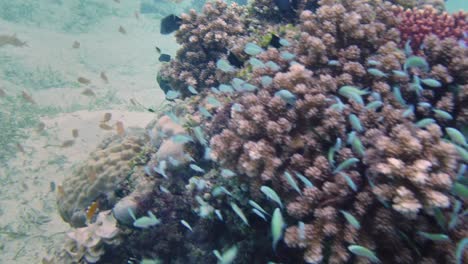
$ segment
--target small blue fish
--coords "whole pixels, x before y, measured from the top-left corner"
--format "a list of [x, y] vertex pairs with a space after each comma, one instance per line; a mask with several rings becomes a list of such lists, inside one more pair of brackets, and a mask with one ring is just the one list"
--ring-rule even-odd
[[438, 109], [433, 109], [434, 112], [436, 117], [438, 117], [442, 119], [449, 120], [453, 120], [453, 116], [449, 113], [445, 111]]
[[261, 79], [261, 83], [263, 87], [267, 87], [271, 85], [273, 82], [273, 78], [269, 76], [262, 76]]
[[169, 156], [168, 161], [169, 159], [169, 164], [170, 162], [172, 166], [176, 167], [180, 165], [180, 162], [176, 159], [171, 156]]
[[303, 175], [301, 173], [295, 172], [295, 174], [303, 183], [307, 188], [313, 188], [314, 186], [312, 182]]
[[222, 71], [227, 73], [232, 72], [236, 69], [230, 64], [228, 60], [224, 59], [219, 59], [216, 64], [218, 69]]
[[281, 44], [283, 46], [290, 46], [290, 42], [287, 40], [282, 38], [279, 40], [279, 44]]
[[340, 62], [337, 60], [329, 60], [327, 63], [328, 66], [340, 66]]
[[304, 241], [306, 239], [305, 230], [305, 226], [304, 222], [300, 221], [298, 223], [298, 237], [300, 241]]
[[363, 132], [364, 130], [358, 117], [354, 114], [351, 114], [348, 116], [349, 120], [349, 121], [353, 129], [359, 132]]
[[233, 78], [231, 81], [231, 83], [234, 88], [234, 89], [239, 90], [241, 89], [243, 83], [244, 85], [245, 81], [241, 79], [237, 78]]
[[442, 83], [440, 81], [433, 79], [430, 78], [426, 79], [422, 79], [421, 82], [425, 85], [432, 88], [438, 88], [442, 86]]
[[401, 78], [405, 78], [409, 76], [408, 75], [406, 72], [398, 70], [392, 70], [392, 74], [393, 73], [395, 77]]
[[294, 105], [297, 99], [295, 95], [291, 92], [287, 90], [283, 89], [278, 91], [273, 95], [279, 97], [284, 100], [287, 104]]
[[254, 43], [247, 43], [245, 47], [244, 48], [244, 52], [248, 54], [249, 55], [254, 56], [259, 54], [264, 51], [261, 47]]
[[455, 205], [454, 203], [453, 209], [451, 215], [451, 219], [448, 226], [450, 228], [448, 229], [452, 229], [457, 225], [458, 219], [458, 214], [462, 208], [462, 204], [459, 200], [455, 200]]
[[381, 62], [376, 60], [369, 59], [368, 61], [367, 59], [367, 64], [371, 66], [377, 66], [381, 65]]
[[345, 106], [341, 100], [337, 97], [335, 97], [336, 103], [332, 105], [331, 106], [332, 109], [335, 109], [339, 111], [340, 112], [342, 112], [344, 110]]
[[466, 146], [467, 144], [466, 140], [463, 134], [458, 130], [454, 128], [448, 127], [444, 129], [452, 142], [461, 146]]
[[137, 219], [133, 222], [133, 226], [135, 227], [142, 228], [148, 228], [158, 224], [161, 222], [160, 220], [156, 218], [154, 214], [150, 211], [148, 211], [148, 216], [144, 216]]
[[394, 86], [393, 89], [393, 93], [396, 99], [401, 105], [405, 106], [407, 105], [405, 100], [402, 95], [399, 87], [398, 86]]
[[387, 74], [376, 68], [369, 68], [367, 69], [368, 73], [369, 73], [374, 76], [377, 77], [381, 78], [389, 76]]
[[216, 215], [220, 221], [224, 221], [223, 217], [220, 210], [219, 209], [215, 209], [215, 211], [214, 211]]
[[220, 94], [223, 92], [219, 91], [216, 87], [211, 87], [211, 91], [216, 94]]
[[234, 103], [231, 107], [232, 110], [238, 112], [242, 112], [243, 110], [243, 106], [237, 103]]
[[214, 250], [213, 252], [218, 259], [218, 264], [232, 264], [235, 259], [238, 253], [238, 249], [235, 245], [226, 250], [222, 255], [218, 252], [220, 251]]
[[273, 241], [272, 245], [274, 250], [276, 249], [277, 244], [281, 238], [283, 234], [283, 230], [285, 226], [285, 223], [283, 217], [279, 208], [276, 208], [274, 211], [271, 222], [271, 230]]
[[208, 142], [207, 141], [205, 138], [204, 132], [200, 126], [197, 126], [193, 128], [193, 131], [197, 140], [204, 146], [207, 146]]
[[291, 187], [297, 192], [301, 195], [302, 195], [302, 193], [299, 187], [296, 182], [293, 178], [293, 177], [289, 172], [285, 171], [284, 174], [284, 175], [286, 179], [286, 180]]
[[374, 100], [378, 101], [382, 101], [382, 97], [381, 97], [380, 93], [376, 92], [371, 92], [371, 95]]
[[352, 94], [365, 95], [369, 93], [367, 90], [361, 90], [360, 88], [353, 86], [348, 85], [340, 87], [339, 92], [339, 94], [345, 96], [344, 94]]
[[443, 234], [439, 234], [429, 233], [421, 231], [416, 232], [423, 237], [430, 240], [437, 241], [449, 241], [450, 239], [447, 235]]
[[213, 116], [207, 109], [202, 106], [198, 106], [198, 109], [201, 114], [205, 117], [209, 118], [213, 117]]
[[198, 94], [198, 93], [194, 87], [190, 85], [186, 88], [190, 91], [188, 92], [190, 92], [195, 95]]
[[348, 222], [352, 226], [357, 229], [360, 229], [361, 226], [358, 220], [351, 214], [343, 210], [340, 210], [340, 211]]
[[264, 68], [266, 67], [264, 63], [260, 60], [256, 58], [252, 57], [249, 60], [250, 65], [254, 68], [252, 69], [257, 69]]
[[369, 103], [364, 107], [368, 110], [375, 110], [383, 106], [383, 103], [380, 101], [373, 101]]
[[356, 138], [356, 133], [357, 132], [353, 131], [349, 133], [348, 132], [347, 139], [347, 144], [350, 145], [351, 145], [354, 140], [355, 136]]
[[276, 63], [272, 61], [269, 61], [264, 64], [273, 71], [279, 71], [281, 69], [279, 65]]
[[205, 170], [195, 164], [194, 165], [193, 163], [188, 166], [193, 170], [197, 172], [204, 173], [205, 173]]
[[245, 215], [242, 210], [238, 207], [238, 205], [233, 202], [230, 203], [232, 209], [241, 219], [245, 224], [249, 226], [249, 223]]
[[280, 198], [276, 192], [274, 190], [267, 186], [261, 186], [260, 191], [265, 194], [267, 197], [268, 198], [274, 201], [282, 208], [283, 208], [283, 205]]
[[234, 93], [234, 89], [229, 85], [223, 84], [221, 84], [218, 89], [220, 92], [227, 93], [232, 93], [230, 94]]
[[159, 187], [160, 191], [167, 194], [171, 194], [170, 191], [166, 188], [164, 186], [160, 185]]
[[243, 91], [248, 92], [252, 92], [258, 89], [258, 87], [249, 83], [245, 82], [241, 85], [241, 88], [237, 91], [245, 92]]
[[179, 134], [172, 136], [171, 139], [174, 143], [177, 143], [184, 144], [188, 142], [192, 142], [193, 140], [193, 138], [187, 135], [182, 134]]
[[352, 142], [352, 147], [353, 151], [357, 153], [360, 157], [363, 157], [365, 154], [365, 150], [363, 145], [360, 139], [356, 136]]
[[419, 101], [418, 106], [425, 108], [432, 108], [432, 105], [430, 103], [426, 102], [420, 102]]
[[345, 180], [348, 185], [352, 190], [356, 192], [357, 191], [357, 187], [353, 180], [352, 180], [350, 176], [345, 173], [341, 172], [339, 172], [339, 176], [340, 174]]
[[167, 162], [165, 160], [161, 160], [163, 161], [160, 161], [158, 166], [153, 168], [153, 170], [157, 173], [161, 175], [165, 178], [167, 179], [168, 177], [165, 172], [165, 170], [167, 167]]
[[337, 168], [332, 172], [335, 174], [355, 164], [359, 162], [359, 159], [355, 158], [349, 158], [338, 165]]
[[166, 93], [166, 99], [169, 100], [173, 100], [179, 97], [182, 94], [178, 91], [170, 90]]
[[380, 261], [377, 257], [375, 253], [367, 248], [359, 245], [350, 245], [349, 247], [348, 245], [348, 250], [352, 253], [358, 256], [360, 256], [368, 258], [371, 262], [376, 263], [380, 263]]
[[424, 72], [428, 72], [429, 70], [429, 65], [426, 60], [422, 57], [416, 56], [412, 56], [408, 58], [407, 58], [404, 65], [404, 71], [406, 72], [411, 68], [418, 68], [424, 71]]
[[230, 178], [231, 177], [236, 176], [236, 173], [231, 170], [227, 169], [222, 169], [221, 172], [221, 176], [226, 178]]
[[465, 248], [468, 244], [468, 237], [466, 237], [462, 239], [457, 243], [457, 245], [455, 254], [456, 258], [456, 264], [462, 264], [463, 262], [463, 252]]
[[280, 53], [280, 57], [285, 60], [291, 60], [295, 58], [295, 55], [289, 52], [285, 51], [284, 51]]
[[269, 215], [259, 204], [252, 200], [249, 200], [249, 204], [256, 209], [264, 214]]
[[406, 118], [413, 114], [414, 112], [414, 106], [412, 105], [410, 105], [408, 109], [407, 109], [402, 113], [402, 117]]
[[408, 57], [414, 54], [413, 53], [411, 46], [411, 40], [407, 40], [404, 46], [405, 55]]
[[427, 127], [428, 125], [436, 123], [436, 121], [434, 119], [430, 118], [425, 118], [415, 123], [416, 126], [422, 128]]
[[192, 232], [193, 232], [193, 230], [189, 223], [184, 220], [182, 220], [180, 221], [183, 226], [184, 226]]
[[207, 102], [211, 105], [215, 107], [219, 107], [223, 105], [218, 101], [218, 100], [211, 96], [208, 96], [206, 99]]
[[252, 212], [261, 218], [265, 221], [267, 221], [267, 219], [264, 214], [255, 208], [254, 209], [253, 207]]

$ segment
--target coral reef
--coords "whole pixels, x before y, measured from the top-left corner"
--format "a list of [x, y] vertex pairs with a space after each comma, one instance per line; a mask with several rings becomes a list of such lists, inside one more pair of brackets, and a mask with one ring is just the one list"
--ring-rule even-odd
[[67, 178], [59, 189], [57, 203], [60, 214], [65, 221], [76, 227], [81, 227], [85, 225], [86, 219], [86, 210], [93, 202], [97, 201], [101, 210], [111, 209], [118, 199], [118, 194], [124, 186], [123, 185], [132, 169], [131, 162], [143, 149], [145, 142], [141, 132], [135, 131], [133, 135], [132, 132], [123, 138], [116, 135], [107, 139], [99, 145], [95, 151], [91, 153], [90, 158], [81, 166], [76, 170], [72, 176]]
[[[424, 47], [413, 54], [400, 48], [403, 38], [415, 38], [415, 31], [403, 32], [401, 18], [394, 13], [404, 8], [383, 0], [333, 0], [299, 1], [296, 9], [278, 5], [277, 10], [265, 10], [265, 6], [279, 2], [261, 0], [244, 9], [217, 1], [206, 5], [202, 14], [192, 12], [182, 17], [184, 22], [176, 35], [182, 47], [176, 58], [162, 70], [162, 76], [170, 85], [173, 93], [177, 90], [184, 98], [173, 103], [174, 107], [162, 114], [150, 125], [144, 160], [136, 168], [148, 181], [145, 192], [131, 186], [113, 210], [128, 243], [121, 244], [117, 251], [128, 259], [158, 258], [165, 263], [232, 263], [265, 263], [271, 261], [279, 263], [465, 263], [468, 258], [468, 251], [460, 247], [468, 234], [468, 226], [465, 218], [467, 145], [466, 136], [468, 109], [468, 50], [454, 38], [447, 35], [430, 34], [421, 38]], [[127, 212], [130, 207], [137, 217], [154, 214], [158, 222], [140, 229]], [[232, 53], [242, 62], [234, 67], [227, 62]]]
[[468, 31], [468, 19], [465, 13], [461, 12], [453, 14], [449, 14], [446, 12], [441, 12], [431, 6], [426, 6], [422, 9], [415, 8], [411, 9], [404, 9], [400, 7], [395, 8], [394, 13], [401, 20], [398, 25], [398, 28], [401, 34], [402, 47], [406, 42], [410, 46], [415, 53], [420, 50], [426, 36], [433, 34], [442, 39], [451, 37], [461, 41], [466, 45], [468, 42], [468, 36], [466, 35]]
[[171, 61], [169, 66], [164, 68], [161, 73], [163, 79], [170, 79], [171, 85], [174, 89], [178, 90], [185, 94], [189, 94], [187, 90], [187, 86], [192, 86], [199, 89], [206, 87], [210, 87], [218, 84], [216, 77], [216, 60], [227, 55], [229, 43], [235, 42], [245, 30], [247, 26], [242, 20], [242, 17], [244, 8], [233, 4], [229, 9], [227, 4], [222, 1], [215, 1], [204, 6], [202, 14], [197, 14], [195, 10], [191, 10], [188, 14], [181, 14], [182, 22], [180, 28], [176, 33], [176, 41], [183, 46], [177, 51], [176, 60]]

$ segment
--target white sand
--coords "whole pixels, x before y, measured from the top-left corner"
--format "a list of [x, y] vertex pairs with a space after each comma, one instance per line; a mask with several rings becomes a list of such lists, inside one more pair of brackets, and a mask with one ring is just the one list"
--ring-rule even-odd
[[[47, 254], [47, 250], [61, 241], [65, 232], [69, 227], [61, 219], [56, 208], [55, 192], [51, 191], [51, 183], [56, 186], [72, 173], [73, 168], [87, 157], [88, 155], [105, 136], [116, 131], [106, 131], [97, 127], [105, 112], [111, 112], [113, 117], [109, 123], [113, 124], [118, 120], [123, 122], [126, 127], [133, 126], [144, 127], [155, 115], [148, 112], [129, 112], [128, 109], [145, 110], [133, 106], [129, 103], [130, 99], [134, 99], [147, 107], [157, 107], [164, 99], [164, 95], [156, 83], [156, 75], [161, 65], [158, 61], [157, 46], [165, 53], [174, 55], [178, 47], [172, 36], [163, 36], [159, 34], [159, 21], [143, 15], [138, 19], [134, 16], [134, 11], [138, 9], [139, 1], [131, 1], [121, 0], [117, 16], [111, 16], [104, 18], [87, 32], [78, 34], [58, 31], [55, 25], [28, 25], [0, 20], [0, 34], [17, 34], [18, 38], [29, 43], [24, 47], [4, 46], [0, 48], [0, 87], [10, 95], [16, 95], [26, 90], [40, 106], [54, 106], [62, 109], [58, 115], [40, 117], [47, 127], [41, 134], [31, 129], [29, 138], [22, 143], [26, 153], [18, 153], [17, 157], [11, 160], [8, 167], [0, 167], [0, 263], [39, 263], [41, 258]], [[44, 146], [48, 144], [60, 144], [65, 140], [72, 138], [72, 129], [78, 129], [79, 135], [74, 145], [66, 148]], [[73, 9], [51, 10], [53, 16], [67, 16]], [[91, 88], [96, 93], [96, 97], [91, 97], [80, 94], [87, 88]], [[84, 85], [77, 82], [79, 76], [92, 80], [90, 85]], [[105, 83], [100, 77], [101, 70], [106, 73], [110, 83]], [[73, 41], [80, 42], [80, 49], [72, 49]], [[127, 33], [123, 34], [118, 31], [119, 26], [124, 27]], [[50, 21], [62, 21], [55, 17]], [[1, 74], [10, 71], [10, 76]]]

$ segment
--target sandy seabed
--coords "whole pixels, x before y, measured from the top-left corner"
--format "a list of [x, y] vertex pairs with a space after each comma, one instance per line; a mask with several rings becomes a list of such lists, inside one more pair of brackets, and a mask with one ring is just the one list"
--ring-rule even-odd
[[[118, 121], [122, 121], [125, 127], [144, 127], [155, 115], [145, 110], [149, 107], [156, 107], [164, 101], [164, 95], [157, 85], [156, 74], [161, 65], [155, 47], [157, 46], [165, 53], [174, 55], [177, 47], [173, 36], [159, 34], [159, 21], [143, 14], [136, 18], [133, 10], [129, 10], [129, 17], [109, 17], [102, 20], [87, 31], [79, 34], [62, 32], [40, 25], [33, 27], [0, 19], [0, 34], [16, 35], [21, 41], [25, 41], [28, 45], [21, 47], [7, 45], [0, 47], [0, 58], [9, 58], [8, 62], [4, 61], [0, 64], [0, 88], [9, 96], [15, 96], [24, 91], [31, 95], [37, 105], [54, 107], [63, 111], [47, 116], [41, 116], [39, 120], [45, 124], [45, 129], [39, 133], [34, 126], [27, 130], [29, 137], [20, 143], [25, 152], [20, 151], [8, 162], [7, 166], [0, 167], [0, 263], [40, 263], [41, 258], [62, 241], [70, 227], [60, 217], [56, 208], [56, 188], [95, 148], [102, 139], [116, 132], [100, 129], [99, 124], [105, 113], [112, 113], [111, 125]], [[51, 76], [38, 76], [42, 74], [47, 75], [53, 74], [63, 80], [64, 85], [49, 86], [43, 81]], [[66, 147], [59, 146], [63, 141], [72, 139], [72, 129], [78, 130], [78, 136], [72, 146]], [[76, 81], [79, 76], [90, 80], [90, 84], [85, 85]], [[86, 89], [92, 89], [96, 96], [88, 96], [81, 94]], [[11, 80], [1, 73], [12, 72], [18, 76]], [[26, 73], [16, 73], [19, 64]], [[105, 72], [108, 82], [100, 77], [101, 72]], [[80, 43], [80, 48], [72, 48], [75, 41]], [[125, 34], [118, 31], [120, 25], [126, 30]], [[137, 8], [138, 4], [128, 4], [128, 7]], [[138, 103], [137, 107], [131, 103], [131, 99]]]

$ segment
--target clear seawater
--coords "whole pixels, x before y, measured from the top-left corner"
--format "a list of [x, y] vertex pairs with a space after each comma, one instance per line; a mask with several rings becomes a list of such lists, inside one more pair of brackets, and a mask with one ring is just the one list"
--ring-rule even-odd
[[[122, 121], [126, 126], [143, 126], [154, 117], [147, 108], [157, 108], [165, 99], [156, 81], [156, 74], [161, 65], [156, 47], [162, 52], [174, 56], [178, 47], [173, 35], [160, 35], [159, 30], [160, 19], [169, 14], [179, 14], [193, 7], [198, 9], [204, 4], [201, 0], [0, 0], [0, 107], [0, 263], [36, 263], [61, 241], [69, 227], [58, 215], [56, 207], [56, 188], [105, 136], [113, 132], [98, 127], [105, 113], [112, 113], [112, 122]], [[449, 0], [446, 5], [450, 13], [461, 9], [468, 10], [468, 0]], [[67, 140], [73, 140], [73, 146], [62, 146]]]

